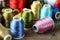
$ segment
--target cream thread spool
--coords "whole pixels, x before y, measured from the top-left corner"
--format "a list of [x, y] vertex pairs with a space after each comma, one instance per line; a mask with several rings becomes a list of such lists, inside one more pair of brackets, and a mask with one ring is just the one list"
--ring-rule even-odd
[[2, 39], [0, 40], [12, 40], [12, 38], [9, 32], [10, 31], [5, 28], [4, 27], [0, 22], [0, 36]]
[[33, 1], [33, 2], [31, 6], [31, 10], [33, 11], [34, 15], [34, 20], [38, 20], [39, 19], [40, 7], [42, 7], [42, 4], [38, 1]]

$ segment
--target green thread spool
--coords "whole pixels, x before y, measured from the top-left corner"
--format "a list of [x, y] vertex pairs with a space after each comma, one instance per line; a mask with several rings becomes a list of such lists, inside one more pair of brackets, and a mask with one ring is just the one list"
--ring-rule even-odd
[[31, 27], [32, 29], [34, 17], [33, 13], [30, 9], [24, 8], [23, 10], [22, 17], [24, 21], [24, 28], [25, 26], [24, 30], [29, 30]]
[[6, 28], [9, 28], [10, 26], [10, 22], [14, 15], [14, 13], [12, 13], [12, 9], [8, 8], [4, 10], [6, 11], [3, 12], [3, 16], [5, 20], [5, 24]]

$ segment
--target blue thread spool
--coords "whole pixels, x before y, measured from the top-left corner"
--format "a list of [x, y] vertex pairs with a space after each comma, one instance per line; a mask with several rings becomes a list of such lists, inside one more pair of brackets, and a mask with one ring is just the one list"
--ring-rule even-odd
[[52, 10], [50, 5], [48, 4], [46, 4], [42, 7], [40, 15], [40, 19], [42, 19], [48, 17], [52, 17]]
[[11, 34], [14, 39], [20, 39], [24, 37], [24, 23], [21, 17], [19, 16], [14, 16], [13, 19], [10, 24], [10, 30]]
[[53, 14], [52, 13], [52, 17], [54, 20], [55, 18], [56, 20], [55, 15], [58, 11], [59, 13], [60, 11], [59, 9], [54, 7], [55, 6], [51, 6]]

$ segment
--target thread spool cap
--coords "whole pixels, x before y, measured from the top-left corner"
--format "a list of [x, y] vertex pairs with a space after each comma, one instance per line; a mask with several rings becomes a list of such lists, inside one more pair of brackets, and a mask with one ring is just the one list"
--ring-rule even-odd
[[55, 16], [56, 19], [59, 19], [60, 17], [60, 12], [57, 12]]
[[42, 6], [39, 1], [34, 1], [32, 5], [34, 7], [39, 6], [37, 5]]
[[28, 11], [28, 9], [26, 8], [24, 8], [23, 11]]
[[33, 11], [32, 10], [25, 8], [24, 7], [23, 11], [29, 12]]
[[48, 8], [52, 7], [48, 4], [44, 4], [44, 7]]
[[13, 19], [13, 20], [18, 21], [22, 20], [22, 17], [18, 16], [14, 16]]
[[12, 40], [12, 36], [10, 35], [6, 35], [4, 38], [4, 40]]
[[12, 9], [8, 8], [6, 10], [5, 8], [5, 13], [12, 13]]
[[34, 1], [33, 4], [40, 4], [40, 1]]

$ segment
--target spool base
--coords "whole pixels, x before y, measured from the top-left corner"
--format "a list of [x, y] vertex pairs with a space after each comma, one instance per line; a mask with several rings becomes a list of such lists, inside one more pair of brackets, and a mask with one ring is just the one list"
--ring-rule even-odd
[[21, 39], [25, 36], [23, 34], [23, 36], [19, 38], [15, 38], [15, 37], [12, 39]]
[[31, 30], [33, 28], [24, 28], [24, 30]]

